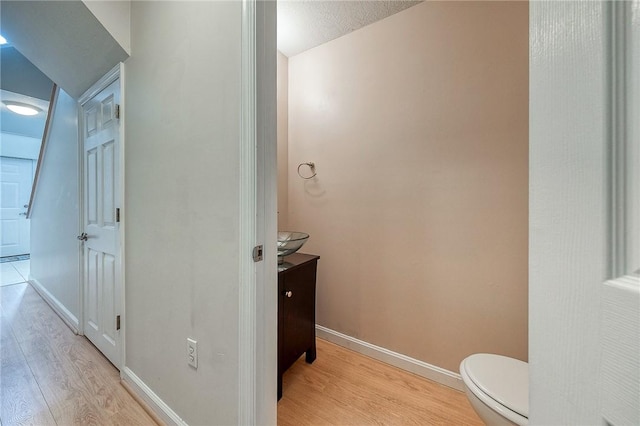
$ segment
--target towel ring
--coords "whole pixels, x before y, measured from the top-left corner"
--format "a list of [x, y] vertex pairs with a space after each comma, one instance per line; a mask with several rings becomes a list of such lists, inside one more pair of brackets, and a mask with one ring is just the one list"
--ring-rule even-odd
[[[306, 180], [311, 179], [317, 175], [317, 173], [315, 169], [315, 163], [311, 162], [300, 163], [297, 169], [297, 172], [300, 177]], [[301, 167], [306, 165], [307, 166], [308, 166], [313, 174], [310, 176], [303, 176], [300, 171]]]

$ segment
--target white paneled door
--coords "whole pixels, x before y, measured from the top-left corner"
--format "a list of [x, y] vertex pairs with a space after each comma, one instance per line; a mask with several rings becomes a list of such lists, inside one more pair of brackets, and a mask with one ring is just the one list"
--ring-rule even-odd
[[120, 92], [120, 79], [118, 78], [82, 104], [81, 112], [82, 116], [84, 184], [84, 233], [78, 237], [84, 241], [84, 333], [105, 356], [119, 369], [120, 364], [121, 342], [119, 328], [121, 309], [121, 272], [119, 206], [120, 195], [119, 168], [119, 159], [120, 125], [118, 116]]
[[30, 197], [33, 177], [33, 161], [29, 159], [22, 159], [6, 157], [0, 157], [0, 257], [28, 254], [30, 250], [30, 226], [26, 214]]

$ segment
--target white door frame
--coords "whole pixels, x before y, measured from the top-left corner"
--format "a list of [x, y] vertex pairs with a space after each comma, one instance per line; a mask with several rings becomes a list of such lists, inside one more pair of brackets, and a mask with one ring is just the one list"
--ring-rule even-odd
[[[276, 1], [243, 0], [242, 16], [241, 115], [240, 182], [240, 247], [244, 250], [240, 257], [239, 324], [239, 350], [238, 425], [262, 424], [277, 424], [276, 374], [277, 370], [277, 274], [276, 267], [277, 211], [276, 115]], [[263, 260], [255, 263], [252, 257], [253, 246], [263, 245]]]
[[[84, 192], [84, 154], [83, 150], [84, 142], [84, 118], [82, 112], [84, 104], [119, 78], [120, 84], [119, 147], [119, 199], [115, 201], [120, 208], [119, 242], [120, 260], [120, 280], [121, 284], [120, 295], [121, 322], [119, 335], [117, 337], [120, 341], [120, 359], [117, 367], [120, 371], [125, 364], [125, 331], [126, 327], [125, 304], [125, 223], [124, 219], [125, 209], [124, 201], [125, 197], [125, 169], [124, 158], [125, 144], [124, 131], [125, 127], [124, 118], [124, 64], [120, 63], [112, 69], [86, 91], [78, 100], [78, 198], [80, 215], [78, 235], [83, 234], [85, 227], [84, 219], [85, 215]], [[84, 305], [84, 254], [83, 245], [79, 243], [78, 248], [79, 263], [78, 276], [79, 287], [78, 292], [78, 322], [78, 334], [84, 335], [84, 324], [85, 320]]]

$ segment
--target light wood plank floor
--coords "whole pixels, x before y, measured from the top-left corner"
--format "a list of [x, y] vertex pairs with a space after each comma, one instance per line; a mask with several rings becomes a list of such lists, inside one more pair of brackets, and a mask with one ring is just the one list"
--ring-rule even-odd
[[283, 396], [278, 405], [278, 426], [326, 425], [483, 425], [471, 407], [464, 393], [452, 389], [322, 340], [317, 339], [317, 360], [312, 364], [306, 364], [302, 356], [283, 376]]
[[2, 426], [19, 425], [156, 425], [153, 420], [120, 384], [119, 373], [85, 337], [75, 335], [60, 319], [28, 283], [0, 287], [0, 326], [0, 421]]
[[[1, 426], [22, 425], [155, 425], [153, 420], [119, 383], [119, 373], [86, 338], [74, 335], [28, 283], [0, 287], [0, 422]], [[317, 360], [310, 366], [300, 359], [284, 376], [284, 395], [278, 405], [278, 422], [279, 426], [333, 425], [482, 425], [468, 403], [464, 394], [319, 339]]]

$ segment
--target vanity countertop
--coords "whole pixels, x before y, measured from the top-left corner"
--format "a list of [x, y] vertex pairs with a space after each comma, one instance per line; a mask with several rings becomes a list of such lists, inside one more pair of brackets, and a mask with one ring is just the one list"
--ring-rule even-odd
[[307, 254], [301, 253], [295, 253], [288, 256], [284, 257], [284, 263], [279, 265], [278, 266], [278, 273], [283, 272], [289, 270], [294, 269], [306, 263], [320, 258], [320, 256], [316, 255]]

